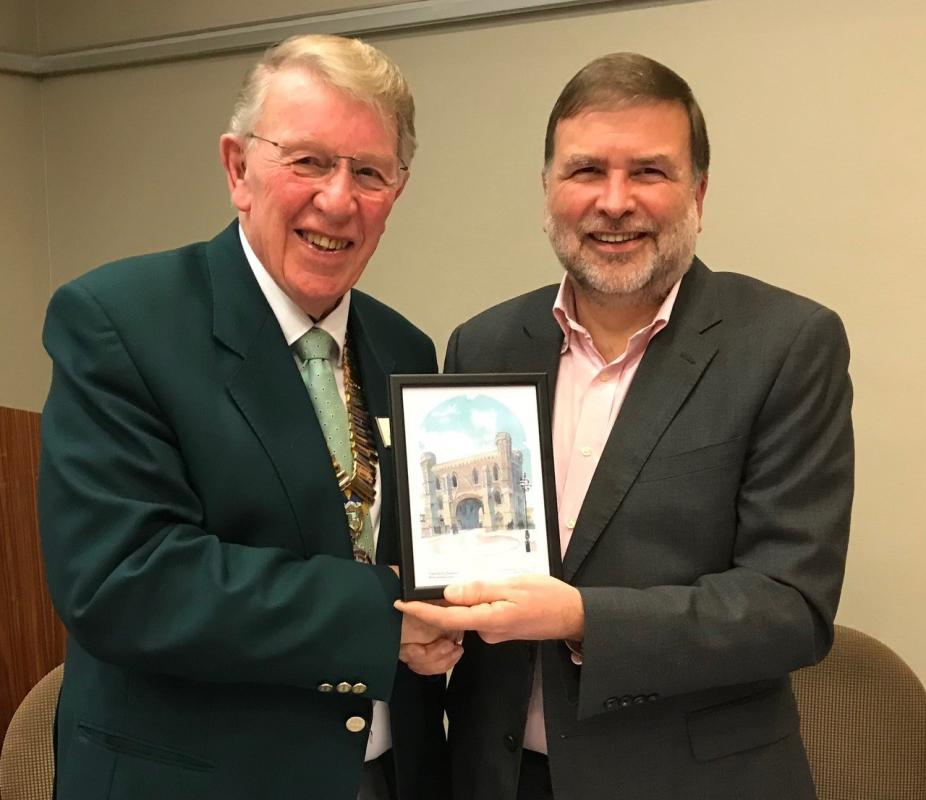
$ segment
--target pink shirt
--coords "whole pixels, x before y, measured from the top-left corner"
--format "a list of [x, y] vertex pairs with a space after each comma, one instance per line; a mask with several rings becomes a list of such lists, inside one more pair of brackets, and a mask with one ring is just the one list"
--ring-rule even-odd
[[[586, 493], [605, 445], [649, 342], [668, 322], [679, 289], [680, 281], [673, 286], [651, 323], [632, 335], [624, 352], [607, 364], [596, 348], [588, 331], [576, 321], [575, 302], [571, 281], [564, 275], [552, 312], [564, 334], [555, 393], [553, 420], [553, 444], [561, 549], [566, 552]], [[524, 739], [524, 748], [547, 753], [540, 674], [540, 660], [538, 656]]]

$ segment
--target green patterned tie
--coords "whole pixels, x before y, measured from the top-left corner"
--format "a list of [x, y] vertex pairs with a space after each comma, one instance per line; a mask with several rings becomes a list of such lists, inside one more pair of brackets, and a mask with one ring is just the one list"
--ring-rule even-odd
[[[328, 447], [338, 465], [347, 475], [351, 474], [353, 466], [347, 411], [339, 393], [332, 364], [337, 355], [337, 346], [330, 334], [318, 327], [313, 327], [292, 345], [300, 361], [300, 372], [307, 389]], [[363, 526], [359, 537], [355, 539], [355, 558], [358, 558], [357, 547], [372, 559], [373, 547], [373, 537], [369, 513], [363, 516]]]

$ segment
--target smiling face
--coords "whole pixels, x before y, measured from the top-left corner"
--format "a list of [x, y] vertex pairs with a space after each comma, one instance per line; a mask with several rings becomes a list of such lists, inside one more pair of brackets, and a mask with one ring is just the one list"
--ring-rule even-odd
[[259, 117], [251, 133], [284, 146], [284, 150], [263, 139], [223, 135], [220, 145], [233, 205], [238, 209], [240, 224], [253, 250], [273, 279], [298, 306], [317, 320], [329, 312], [359, 278], [377, 246], [393, 204], [404, 187], [404, 178], [396, 186], [377, 193], [360, 192], [351, 171], [351, 161], [341, 158], [332, 173], [324, 179], [312, 180], [296, 175], [286, 154], [309, 145], [337, 155], [358, 155], [376, 162], [396, 159], [396, 134], [376, 109], [326, 84], [307, 70], [287, 68], [272, 76]]
[[560, 121], [556, 128], [553, 158], [543, 177], [546, 194], [546, 229], [554, 249], [578, 292], [639, 300], [648, 304], [659, 304], [672, 286], [685, 272], [693, 259], [707, 179], [694, 176], [689, 149], [689, 121], [681, 104], [659, 101], [607, 109], [591, 109]]

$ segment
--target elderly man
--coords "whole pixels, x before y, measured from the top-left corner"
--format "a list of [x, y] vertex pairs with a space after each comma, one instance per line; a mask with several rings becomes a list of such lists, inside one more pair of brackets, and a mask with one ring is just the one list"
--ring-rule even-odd
[[53, 383], [44, 413], [40, 498], [41, 529], [52, 597], [70, 635], [57, 721], [57, 798], [318, 799], [444, 797], [443, 674], [460, 653], [457, 645], [394, 611], [399, 590], [393, 470], [380, 424], [387, 415], [387, 375], [436, 369], [433, 343], [399, 314], [352, 288], [375, 250], [393, 205], [404, 188], [415, 145], [413, 100], [401, 73], [382, 53], [358, 41], [307, 35], [272, 48], [247, 76], [220, 151], [237, 220], [211, 241], [102, 267], [59, 289], [50, 303], [43, 341], [54, 362]]
[[546, 371], [554, 391], [553, 438], [564, 582], [535, 575], [502, 583], [448, 586], [448, 609], [420, 603], [398, 605], [431, 625], [472, 629], [447, 691], [454, 797], [481, 800], [619, 798], [623, 800], [772, 800], [815, 797], [787, 673], [826, 655], [843, 576], [853, 483], [853, 446], [847, 341], [838, 316], [816, 303], [736, 273], [712, 273], [694, 254], [708, 177], [709, 147], [703, 116], [686, 82], [662, 64], [632, 53], [593, 60], [570, 81], [553, 107], [546, 135], [546, 231], [567, 273], [561, 282], [490, 309], [456, 330], [448, 346], [447, 370], [458, 372]]

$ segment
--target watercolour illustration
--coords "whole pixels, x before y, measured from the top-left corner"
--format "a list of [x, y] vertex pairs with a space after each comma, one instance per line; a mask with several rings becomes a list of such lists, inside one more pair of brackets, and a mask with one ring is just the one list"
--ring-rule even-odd
[[406, 387], [403, 394], [405, 421], [405, 448], [416, 584], [421, 587], [436, 586], [467, 579], [498, 579], [531, 572], [549, 573], [549, 558], [540, 457], [540, 438], [535, 387], [531, 386], [443, 387]]

